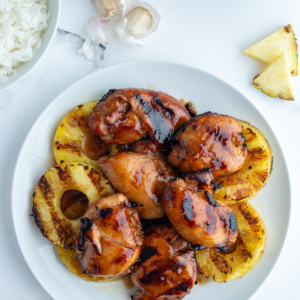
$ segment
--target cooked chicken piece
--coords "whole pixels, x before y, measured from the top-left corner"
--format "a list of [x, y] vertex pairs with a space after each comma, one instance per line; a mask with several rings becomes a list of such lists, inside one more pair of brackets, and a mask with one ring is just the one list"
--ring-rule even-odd
[[227, 205], [214, 199], [208, 191], [201, 191], [195, 192], [195, 188], [193, 184], [185, 182], [183, 179], [178, 178], [169, 182], [166, 186], [163, 193], [163, 201], [167, 216], [180, 235], [187, 240], [195, 244], [213, 248], [220, 252], [229, 251], [235, 244], [238, 236], [237, 223], [235, 215]]
[[138, 259], [143, 241], [143, 235], [141, 227], [140, 217], [138, 213], [131, 205], [127, 198], [121, 194], [113, 194], [115, 195], [100, 199], [89, 206], [87, 211], [81, 220], [81, 226], [76, 241], [76, 257], [79, 262], [84, 273], [98, 277], [118, 277], [126, 275], [130, 272], [130, 268]]
[[158, 146], [152, 141], [150, 140], [142, 139], [133, 143], [130, 148], [132, 152], [142, 154], [156, 158], [163, 159], [164, 157], [160, 151], [158, 150]]
[[97, 161], [100, 168], [117, 191], [122, 193], [128, 197], [130, 201], [135, 202], [138, 210], [144, 219], [154, 219], [162, 217], [166, 214], [162, 203], [162, 191], [168, 181], [176, 176], [176, 172], [164, 160], [151, 157], [141, 154], [130, 152], [120, 152], [112, 156], [106, 156], [102, 157]]
[[132, 300], [143, 299], [161, 299], [165, 300], [170, 299], [181, 299], [187, 294], [189, 294], [195, 283], [197, 274], [196, 269], [195, 255], [193, 250], [187, 250], [183, 252], [176, 252], [163, 236], [155, 232], [153, 232], [145, 238], [139, 261], [135, 267], [131, 277], [133, 283], [141, 289], [135, 293]]
[[183, 105], [178, 100], [171, 96], [161, 92], [142, 89], [121, 89], [117, 90], [110, 90], [98, 103], [88, 118], [88, 123], [93, 132], [101, 137], [105, 142], [113, 144], [125, 144], [134, 142], [149, 134], [150, 138], [159, 146], [164, 148], [169, 146], [169, 141], [174, 131], [182, 124], [190, 119], [189, 114]]
[[183, 173], [194, 172], [208, 168], [212, 168], [212, 173], [214, 177], [226, 175], [237, 171], [241, 169], [244, 163], [247, 153], [246, 145], [244, 145], [245, 139], [242, 133], [243, 129], [239, 122], [235, 118], [210, 112], [195, 117], [180, 128], [175, 137], [179, 144], [175, 145], [169, 155], [168, 160], [174, 166], [180, 168]]

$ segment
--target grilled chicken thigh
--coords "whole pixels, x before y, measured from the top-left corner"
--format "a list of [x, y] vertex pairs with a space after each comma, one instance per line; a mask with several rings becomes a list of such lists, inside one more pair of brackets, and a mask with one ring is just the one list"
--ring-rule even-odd
[[223, 252], [228, 251], [235, 245], [238, 234], [236, 218], [230, 207], [221, 202], [217, 202], [208, 191], [199, 191], [195, 190], [195, 185], [187, 182], [179, 178], [169, 182], [164, 189], [163, 200], [167, 216], [175, 228], [181, 236], [192, 243], [208, 247], [214, 248], [218, 251]]
[[81, 224], [78, 236], [76, 240], [76, 256], [84, 273], [98, 277], [119, 277], [130, 273], [130, 268], [138, 259], [143, 241], [143, 235], [141, 227], [140, 218], [138, 213], [131, 205], [127, 198], [121, 194], [116, 194], [99, 200], [90, 205], [87, 211], [81, 220]]
[[175, 299], [181, 299], [190, 292], [195, 283], [197, 274], [195, 256], [193, 250], [185, 250], [187, 242], [178, 235], [173, 227], [169, 225], [164, 224], [155, 227], [152, 233], [146, 237], [141, 253], [139, 261], [135, 267], [131, 277], [134, 284], [141, 289], [133, 295], [133, 300], [160, 299], [160, 300]]
[[162, 159], [158, 159], [146, 155], [130, 152], [120, 152], [112, 156], [107, 156], [101, 157], [98, 161], [99, 166], [115, 189], [128, 197], [130, 201], [135, 202], [138, 210], [144, 219], [154, 219], [162, 217], [166, 214], [162, 202], [162, 191], [168, 181], [176, 176], [176, 172]]
[[244, 163], [247, 153], [246, 145], [244, 145], [245, 139], [242, 133], [244, 129], [235, 118], [214, 113], [207, 113], [194, 117], [180, 128], [175, 137], [179, 144], [175, 145], [169, 155], [168, 160], [174, 166], [180, 168], [183, 173], [194, 172], [208, 168], [212, 168], [212, 173], [214, 177], [226, 175], [237, 171], [241, 169]]
[[153, 141], [160, 147], [167, 147], [173, 132], [182, 124], [190, 119], [189, 113], [181, 103], [173, 97], [165, 93], [142, 89], [120, 89], [118, 90], [110, 90], [95, 107], [93, 112], [88, 116], [88, 123], [93, 132], [101, 137], [105, 142], [113, 144], [123, 144], [132, 143], [144, 137], [148, 134]]

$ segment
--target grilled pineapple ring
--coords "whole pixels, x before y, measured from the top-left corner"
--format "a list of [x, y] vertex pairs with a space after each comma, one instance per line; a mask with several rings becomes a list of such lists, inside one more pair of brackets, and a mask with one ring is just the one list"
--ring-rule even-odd
[[75, 161], [89, 164], [98, 169], [97, 161], [93, 160], [86, 156], [82, 148], [82, 141], [85, 135], [89, 129], [87, 121], [87, 118], [92, 111], [97, 102], [93, 101], [80, 105], [76, 107], [67, 114], [61, 121], [57, 128], [54, 139], [54, 154], [57, 164], [64, 163], [69, 163]]
[[56, 246], [57, 251], [59, 256], [61, 260], [70, 271], [77, 276], [83, 279], [90, 281], [104, 281], [113, 280], [110, 278], [100, 277], [96, 277], [85, 274], [82, 271], [82, 269], [75, 255], [75, 250], [73, 249], [66, 249], [62, 247], [58, 246]]
[[206, 249], [200, 251], [196, 251], [196, 258], [200, 279], [206, 278], [210, 278], [217, 282], [224, 282], [241, 277], [251, 270], [259, 261], [264, 251], [266, 238], [266, 230], [264, 224], [257, 211], [247, 202], [246, 202], [230, 206], [237, 218], [239, 231], [239, 235], [236, 249], [232, 253], [226, 254], [220, 254], [211, 249], [206, 248]]
[[64, 248], [73, 248], [74, 244], [74, 238], [77, 234], [80, 223], [80, 217], [71, 220], [66, 217], [62, 211], [61, 206], [61, 200], [65, 191], [72, 190], [78, 190], [86, 195], [90, 204], [102, 198], [113, 194], [114, 190], [107, 180], [100, 171], [87, 164], [74, 163], [72, 164], [63, 164], [53, 167], [42, 176], [38, 183], [33, 196], [33, 206], [32, 210], [35, 221], [42, 233], [47, 239]]
[[214, 197], [216, 200], [220, 200], [228, 204], [233, 204], [240, 202], [247, 201], [263, 188], [270, 175], [272, 164], [272, 153], [267, 141], [261, 132], [256, 128], [248, 123], [243, 121], [239, 121], [243, 128], [243, 135], [245, 136], [248, 153], [244, 164], [241, 170], [233, 174], [217, 177], [215, 178], [215, 182], [222, 185], [222, 187], [214, 192]]

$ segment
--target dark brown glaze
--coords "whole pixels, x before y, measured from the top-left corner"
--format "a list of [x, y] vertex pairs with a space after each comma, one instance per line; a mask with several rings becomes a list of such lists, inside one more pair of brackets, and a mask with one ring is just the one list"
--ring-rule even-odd
[[142, 138], [148, 134], [153, 141], [161, 148], [168, 148], [172, 134], [181, 125], [190, 119], [189, 114], [183, 105], [176, 99], [165, 93], [142, 89], [119, 89], [109, 94], [96, 105], [93, 112], [88, 116], [88, 123], [93, 132], [101, 137], [105, 142], [115, 144], [123, 144], [132, 143]]
[[211, 169], [204, 169], [204, 170], [196, 172], [191, 172], [187, 174], [184, 176], [184, 180], [192, 187], [195, 192], [203, 191], [207, 191], [208, 192], [212, 195], [215, 187], [215, 185], [213, 181], [214, 178], [211, 172]]
[[85, 135], [82, 141], [82, 148], [86, 156], [93, 160], [96, 160], [101, 156], [108, 154], [111, 150], [111, 145], [106, 143], [98, 136], [91, 131], [88, 131]]
[[89, 201], [86, 195], [81, 192], [77, 190], [68, 190], [64, 192], [64, 193], [61, 200], [61, 208], [64, 215], [69, 219], [75, 219], [81, 217], [86, 211], [88, 207], [89, 203]]
[[[181, 252], [176, 252], [163, 236], [155, 232], [153, 232], [145, 238], [145, 241], [140, 255], [145, 258], [136, 265], [131, 276], [133, 283], [141, 289], [134, 294], [133, 299], [181, 299], [190, 292], [195, 283], [197, 275], [196, 266], [195, 255], [193, 250], [188, 250]], [[145, 251], [148, 255], [144, 255]]]
[[203, 191], [195, 192], [193, 187], [182, 179], [177, 179], [169, 182], [164, 189], [163, 200], [167, 216], [175, 228], [182, 237], [194, 244], [201, 245], [205, 247], [217, 248], [222, 250], [235, 244], [238, 234], [236, 217], [230, 208], [225, 204], [214, 199], [209, 192]]
[[158, 147], [153, 141], [144, 139], [142, 139], [133, 143], [130, 147], [131, 151], [137, 153], [142, 154], [156, 158], [163, 159], [164, 157], [160, 151], [159, 151]]
[[162, 191], [168, 181], [172, 178], [176, 177], [176, 173], [173, 168], [166, 163], [163, 159], [158, 159], [146, 155], [130, 152], [120, 152], [114, 155], [102, 157], [97, 161], [100, 168], [117, 191], [122, 193], [128, 197], [130, 201], [137, 203], [137, 209], [145, 219], [154, 219], [162, 217], [166, 214], [162, 203]]
[[131, 207], [131, 204], [125, 196], [121, 194], [116, 194], [99, 200], [90, 205], [86, 213], [82, 219], [79, 233], [76, 239], [76, 257], [79, 262], [84, 273], [98, 277], [111, 277], [111, 278], [123, 276], [130, 272], [130, 268], [137, 260], [139, 256], [143, 239], [143, 235], [141, 227], [140, 217], [137, 211]]
[[179, 168], [183, 173], [194, 172], [210, 168], [214, 177], [226, 175], [237, 171], [241, 169], [244, 163], [247, 153], [246, 145], [244, 145], [245, 139], [243, 135], [243, 128], [235, 118], [223, 115], [212, 113], [208, 113], [194, 117], [180, 128], [175, 137], [179, 144], [175, 145], [169, 155], [168, 160], [174, 166]]

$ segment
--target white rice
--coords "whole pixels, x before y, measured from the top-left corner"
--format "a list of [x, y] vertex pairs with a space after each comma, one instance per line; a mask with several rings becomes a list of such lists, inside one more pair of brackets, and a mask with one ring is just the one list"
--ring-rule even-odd
[[40, 47], [42, 42], [41, 38], [42, 32], [47, 26], [49, 15], [47, 11], [47, 0], [0, 0], [0, 82], [11, 76], [22, 63], [29, 61]]

